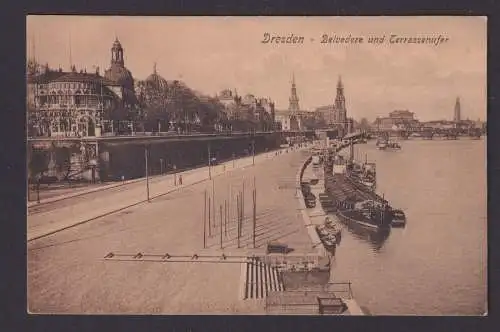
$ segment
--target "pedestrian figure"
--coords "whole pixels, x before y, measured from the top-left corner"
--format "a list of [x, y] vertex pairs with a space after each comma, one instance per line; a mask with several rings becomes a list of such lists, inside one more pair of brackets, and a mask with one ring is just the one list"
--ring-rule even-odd
[[121, 177], [122, 183], [124, 183], [124, 179], [125, 179], [123, 174]]
[[182, 185], [182, 176], [180, 173], [179, 178], [179, 185]]

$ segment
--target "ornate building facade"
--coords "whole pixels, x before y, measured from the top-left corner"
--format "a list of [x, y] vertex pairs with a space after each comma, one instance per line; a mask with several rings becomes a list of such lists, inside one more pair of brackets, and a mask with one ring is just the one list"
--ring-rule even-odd
[[415, 117], [415, 113], [411, 112], [408, 110], [395, 110], [390, 112], [388, 117], [377, 117], [373, 123], [374, 129], [381, 130], [391, 130], [414, 129], [420, 127], [420, 123]]
[[137, 105], [137, 99], [133, 91], [133, 80], [129, 71], [124, 67], [123, 50], [118, 40], [116, 40], [111, 50], [111, 67], [106, 72], [104, 77], [100, 75], [98, 66], [94, 73], [87, 73], [86, 69], [77, 70], [73, 64], [70, 71], [65, 72], [61, 69], [52, 71], [47, 65], [41, 70], [28, 70], [27, 84], [28, 88], [28, 136], [68, 137], [99, 136], [107, 132], [114, 132], [129, 127], [122, 122], [133, 120], [138, 112]]
[[216, 95], [217, 100], [223, 107], [228, 120], [232, 123], [233, 130], [250, 130], [269, 131], [273, 129], [275, 115], [274, 102], [269, 98], [261, 97], [257, 97], [252, 94], [248, 94], [242, 97], [237, 94], [236, 90], [225, 89]]
[[110, 65], [101, 76], [99, 68], [87, 73], [86, 69], [77, 70], [73, 64], [69, 71], [49, 69], [48, 65], [42, 68], [34, 59], [29, 61], [27, 68], [28, 137], [76, 137], [127, 134], [139, 131], [148, 132], [161, 132], [174, 131], [179, 133], [198, 132], [213, 132], [231, 130], [245, 131], [252, 130], [274, 130], [274, 102], [269, 98], [260, 98], [250, 94], [240, 97], [236, 92], [226, 91], [219, 96], [212, 97], [196, 92], [179, 80], [168, 81], [159, 75], [155, 65], [152, 73], [144, 80], [136, 80], [125, 65], [125, 51], [117, 38], [111, 46], [111, 58]]

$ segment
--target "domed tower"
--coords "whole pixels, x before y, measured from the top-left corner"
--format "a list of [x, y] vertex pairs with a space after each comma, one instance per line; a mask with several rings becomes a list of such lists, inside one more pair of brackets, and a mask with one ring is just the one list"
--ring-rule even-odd
[[117, 64], [123, 67], [124, 65], [123, 53], [123, 49], [121, 44], [118, 39], [117, 37], [114, 43], [111, 50], [112, 54], [111, 64]]
[[117, 38], [112, 46], [111, 51], [111, 65], [109, 69], [105, 71], [105, 78], [117, 83], [127, 89], [133, 91], [134, 89], [134, 81], [131, 73], [124, 65], [124, 51], [121, 44]]

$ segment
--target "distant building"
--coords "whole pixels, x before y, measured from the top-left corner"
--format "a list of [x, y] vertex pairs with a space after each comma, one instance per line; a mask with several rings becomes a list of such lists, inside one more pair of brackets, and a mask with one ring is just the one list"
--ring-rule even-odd
[[396, 120], [403, 121], [411, 121], [415, 120], [414, 115], [414, 113], [407, 110], [395, 110], [389, 113], [389, 118]]
[[220, 92], [220, 93], [216, 95], [216, 98], [226, 107], [227, 107], [236, 103], [237, 96], [237, 92], [235, 90], [234, 92], [229, 89], [225, 89]]
[[335, 109], [333, 103], [332, 105], [328, 105], [319, 107], [315, 109], [315, 112], [324, 119], [324, 120], [328, 125], [332, 125], [335, 121]]
[[252, 94], [248, 94], [242, 97], [237, 94], [236, 90], [225, 89], [216, 95], [216, 100], [222, 104], [227, 115], [227, 119], [231, 121], [242, 122], [252, 123], [251, 128], [258, 130], [269, 131], [273, 129], [275, 115], [274, 102], [269, 98], [261, 97], [257, 97]]
[[433, 120], [435, 121], [430, 121], [422, 122], [422, 126], [423, 128], [436, 129], [452, 129], [457, 127], [455, 123], [451, 121], [445, 120]]
[[278, 124], [280, 129], [283, 131], [290, 131], [294, 130], [295, 131], [299, 130], [299, 126], [298, 119], [297, 115], [293, 116], [292, 116], [288, 110], [279, 110], [275, 111], [275, 120]]
[[388, 117], [377, 117], [373, 124], [373, 127], [378, 130], [402, 130], [407, 129], [416, 128], [420, 126], [419, 121], [415, 118], [415, 114], [407, 110], [395, 110], [390, 112]]

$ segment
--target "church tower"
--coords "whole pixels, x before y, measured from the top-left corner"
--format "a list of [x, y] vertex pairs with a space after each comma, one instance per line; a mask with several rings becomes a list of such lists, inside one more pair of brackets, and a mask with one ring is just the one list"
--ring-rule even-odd
[[460, 98], [458, 97], [457, 96], [454, 111], [454, 121], [456, 122], [460, 122], [461, 120], [461, 111]]
[[337, 114], [336, 118], [337, 122], [341, 123], [345, 123], [347, 119], [346, 112], [347, 114], [345, 102], [344, 89], [342, 81], [340, 75], [338, 81], [337, 86], [337, 91], [334, 105], [335, 107], [335, 111]]
[[290, 130], [294, 130], [296, 131], [301, 130], [301, 125], [302, 127], [300, 115], [298, 113], [300, 109], [299, 104], [299, 100], [297, 95], [297, 91], [295, 82], [295, 78], [294, 74], [292, 74], [292, 78], [291, 95], [289, 99], [289, 121], [290, 125], [289, 126]]
[[120, 42], [119, 41], [117, 37], [111, 49], [111, 65], [115, 64], [124, 67], [123, 49]]
[[293, 114], [295, 115], [300, 109], [299, 106], [299, 100], [297, 95], [297, 91], [295, 81], [295, 77], [293, 73], [292, 78], [292, 80], [291, 95], [289, 99], [289, 111]]

